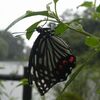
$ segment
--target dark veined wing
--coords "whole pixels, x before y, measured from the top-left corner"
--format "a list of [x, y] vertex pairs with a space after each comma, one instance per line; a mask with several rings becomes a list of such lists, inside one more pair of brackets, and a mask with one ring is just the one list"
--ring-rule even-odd
[[75, 66], [76, 59], [74, 55], [72, 53], [67, 43], [66, 43], [60, 38], [53, 35], [51, 30], [49, 29], [51, 28], [38, 28], [37, 31], [41, 33], [40, 34], [37, 38], [31, 50], [30, 56], [29, 59], [29, 64], [28, 69], [29, 67], [29, 72], [28, 79], [30, 84], [32, 84], [32, 81], [35, 81], [35, 83], [41, 95], [43, 95], [53, 86], [57, 83], [60, 82], [65, 81], [72, 70]]

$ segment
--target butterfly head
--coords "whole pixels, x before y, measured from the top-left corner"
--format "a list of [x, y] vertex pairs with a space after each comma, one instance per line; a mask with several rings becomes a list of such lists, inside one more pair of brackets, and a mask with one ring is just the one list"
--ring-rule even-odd
[[52, 28], [43, 28], [39, 27], [35, 30], [41, 34], [46, 34], [44, 33], [48, 34], [46, 33], [51, 34], [55, 31], [50, 29]]

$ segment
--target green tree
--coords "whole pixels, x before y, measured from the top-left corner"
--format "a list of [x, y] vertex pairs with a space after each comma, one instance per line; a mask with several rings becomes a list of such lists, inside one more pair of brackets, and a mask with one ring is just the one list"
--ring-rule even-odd
[[[28, 55], [30, 50], [25, 44], [24, 40], [20, 37], [13, 37], [10, 32], [0, 31], [0, 60], [18, 60], [18, 61], [27, 59], [27, 55]], [[24, 52], [25, 51], [27, 52]]]

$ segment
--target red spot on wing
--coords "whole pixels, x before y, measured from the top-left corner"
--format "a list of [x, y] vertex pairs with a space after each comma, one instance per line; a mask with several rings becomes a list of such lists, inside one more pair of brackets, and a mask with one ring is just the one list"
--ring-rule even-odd
[[70, 56], [69, 61], [71, 63], [73, 63], [75, 61], [75, 57], [74, 56]]

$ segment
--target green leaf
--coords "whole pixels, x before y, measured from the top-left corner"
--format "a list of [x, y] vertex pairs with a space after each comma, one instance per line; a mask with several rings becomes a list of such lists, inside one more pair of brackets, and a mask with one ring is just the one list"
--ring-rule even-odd
[[93, 2], [86, 1], [84, 2], [80, 5], [76, 8], [82, 7], [85, 7], [89, 8], [93, 7]]
[[30, 39], [30, 38], [37, 27], [38, 25], [41, 21], [41, 20], [33, 24], [25, 30], [27, 31], [26, 34], [26, 38], [29, 39]]
[[30, 11], [26, 11], [26, 14], [23, 15], [15, 20], [9, 25], [8, 26], [5, 30], [6, 31], [7, 31], [13, 26], [20, 21], [25, 18], [39, 15], [48, 17], [53, 18], [55, 18], [49, 14], [48, 11], [40, 11], [36, 12]]
[[41, 11], [35, 12], [31, 11], [27, 11], [24, 17], [24, 18], [34, 16], [39, 15], [44, 16], [53, 17], [49, 15], [48, 11]]
[[100, 90], [97, 90], [96, 93], [99, 94], [100, 94]]
[[82, 25], [77, 22], [73, 22], [70, 24], [70, 28], [71, 27], [75, 29], [80, 31], [84, 31], [83, 27], [82, 26]]
[[55, 29], [55, 32], [58, 34], [64, 33], [68, 28], [66, 25], [67, 24], [61, 23], [59, 24], [58, 25]]
[[18, 85], [15, 87], [18, 87], [22, 85], [28, 85], [28, 81], [25, 77], [25, 79], [22, 79]]
[[99, 22], [100, 18], [100, 13], [99, 12], [95, 12], [92, 14], [92, 18], [95, 20], [98, 20]]
[[100, 13], [100, 4], [96, 9], [96, 11]]
[[95, 48], [99, 46], [100, 42], [100, 40], [97, 38], [92, 36], [90, 37], [86, 37], [85, 42], [85, 44], [93, 48]]
[[58, 96], [57, 96], [56, 100], [83, 100], [81, 96], [74, 92], [64, 92], [61, 96], [61, 94]]
[[60, 0], [53, 0], [55, 4]]

